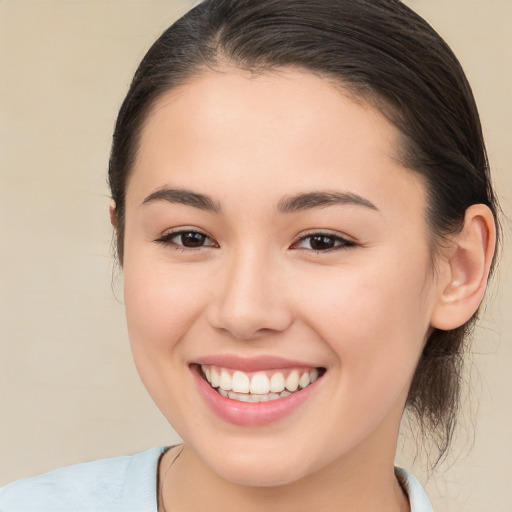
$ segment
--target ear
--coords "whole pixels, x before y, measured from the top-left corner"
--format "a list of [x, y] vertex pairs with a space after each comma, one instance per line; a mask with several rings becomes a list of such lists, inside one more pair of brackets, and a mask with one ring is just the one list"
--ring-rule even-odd
[[116, 210], [116, 205], [114, 201], [112, 200], [110, 204], [109, 209], [110, 221], [114, 229], [117, 229], [118, 222], [118, 218]]
[[438, 258], [440, 267], [437, 298], [431, 318], [431, 326], [443, 330], [449, 330], [459, 327], [471, 318], [478, 308], [483, 298], [487, 284], [489, 272], [496, 245], [496, 228], [493, 215], [489, 208], [482, 204], [476, 204], [467, 209], [463, 228], [452, 240], [448, 249]]

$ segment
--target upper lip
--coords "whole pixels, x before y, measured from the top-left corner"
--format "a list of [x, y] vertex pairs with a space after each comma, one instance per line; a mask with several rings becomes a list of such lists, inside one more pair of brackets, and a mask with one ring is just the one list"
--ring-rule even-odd
[[193, 361], [194, 364], [203, 365], [212, 365], [220, 367], [227, 368], [249, 372], [255, 372], [267, 370], [274, 370], [290, 368], [319, 368], [320, 366], [307, 362], [289, 359], [276, 356], [265, 355], [249, 357], [243, 357], [232, 354], [220, 354], [216, 355], [208, 355]]

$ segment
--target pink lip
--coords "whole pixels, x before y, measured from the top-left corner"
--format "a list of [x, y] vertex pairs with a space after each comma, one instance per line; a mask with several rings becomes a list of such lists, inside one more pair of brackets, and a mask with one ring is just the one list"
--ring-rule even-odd
[[[200, 393], [213, 412], [223, 420], [232, 424], [243, 426], [259, 426], [280, 420], [294, 411], [307, 401], [316, 388], [318, 383], [321, 379], [319, 379], [305, 388], [286, 397], [266, 402], [252, 403], [243, 402], [234, 400], [224, 397], [214, 390], [204, 378], [198, 365], [191, 365], [190, 367], [197, 383]], [[204, 363], [202, 364], [215, 364], [217, 363]], [[282, 369], [282, 365], [276, 367]], [[258, 371], [259, 368], [251, 371]]]
[[306, 363], [273, 356], [262, 356], [246, 358], [230, 354], [218, 355], [206, 356], [192, 362], [201, 365], [212, 365], [225, 368], [236, 369], [246, 372], [254, 372], [268, 370], [273, 370], [291, 368], [315, 368], [310, 364]]

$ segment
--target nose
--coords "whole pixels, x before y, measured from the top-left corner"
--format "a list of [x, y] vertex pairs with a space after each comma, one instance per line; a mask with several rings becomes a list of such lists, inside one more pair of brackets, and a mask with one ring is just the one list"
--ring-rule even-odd
[[270, 258], [247, 251], [233, 258], [218, 276], [218, 286], [210, 306], [210, 323], [214, 328], [228, 332], [237, 339], [249, 341], [263, 336], [285, 331], [293, 322], [293, 312], [287, 300], [285, 290], [285, 277], [277, 264], [272, 262]]

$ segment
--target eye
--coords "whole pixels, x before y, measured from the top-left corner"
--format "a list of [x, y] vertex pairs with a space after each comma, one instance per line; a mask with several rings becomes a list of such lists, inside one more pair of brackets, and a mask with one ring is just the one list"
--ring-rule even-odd
[[304, 249], [319, 252], [324, 252], [349, 248], [357, 245], [356, 243], [340, 236], [328, 233], [314, 233], [301, 237], [292, 247], [292, 249]]
[[168, 233], [157, 239], [156, 242], [162, 243], [164, 245], [170, 246], [176, 249], [180, 249], [184, 250], [189, 249], [197, 249], [205, 247], [218, 247], [217, 243], [205, 234], [196, 230], [188, 229], [184, 229]]

